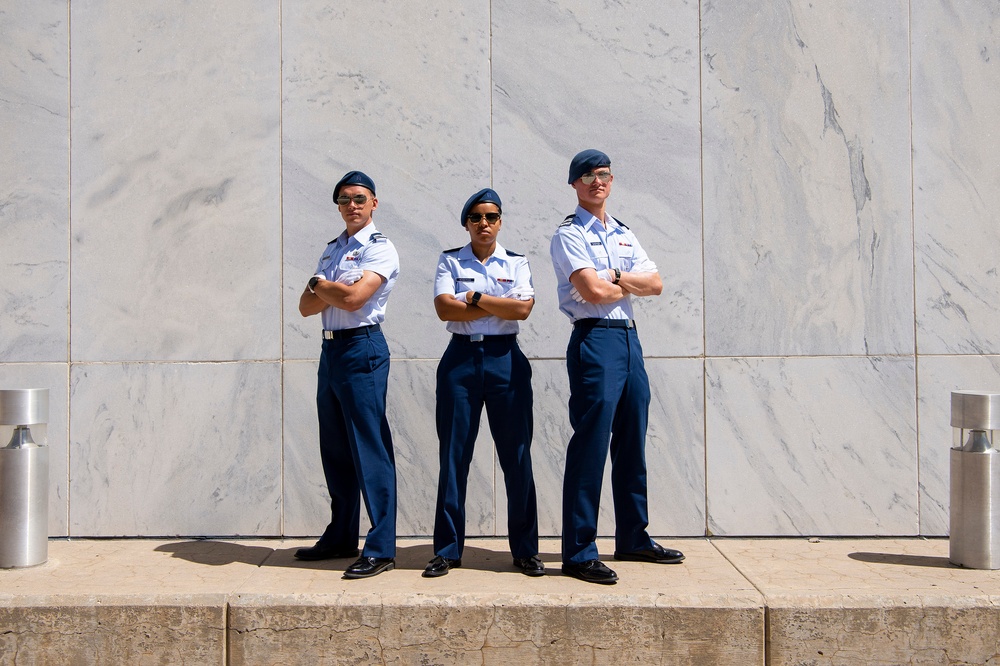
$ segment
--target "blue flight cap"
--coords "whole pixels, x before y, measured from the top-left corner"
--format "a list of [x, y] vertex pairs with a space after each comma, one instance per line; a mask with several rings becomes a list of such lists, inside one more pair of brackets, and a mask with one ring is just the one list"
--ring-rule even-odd
[[502, 204], [499, 195], [492, 189], [488, 188], [484, 188], [472, 195], [465, 204], [461, 212], [460, 223], [464, 226], [470, 209], [474, 206], [481, 203], [490, 203], [495, 204], [500, 212], [502, 212]]
[[604, 153], [595, 149], [588, 149], [580, 152], [572, 159], [569, 169], [569, 178], [568, 183], [572, 184], [579, 178], [586, 173], [600, 167], [604, 166], [611, 167], [611, 158]]
[[362, 186], [370, 190], [373, 197], [376, 196], [375, 185], [371, 178], [362, 172], [354, 170], [349, 172], [343, 176], [341, 180], [335, 185], [332, 197], [335, 203], [340, 189], [345, 186], [358, 185]]

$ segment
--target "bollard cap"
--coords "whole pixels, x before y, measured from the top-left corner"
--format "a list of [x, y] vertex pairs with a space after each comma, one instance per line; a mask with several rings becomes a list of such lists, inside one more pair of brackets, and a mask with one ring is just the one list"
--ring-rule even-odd
[[971, 430], [1000, 430], [1000, 393], [996, 392], [961, 390], [951, 392], [951, 427]]
[[49, 402], [49, 389], [0, 389], [0, 425], [25, 425], [44, 424], [48, 422]]

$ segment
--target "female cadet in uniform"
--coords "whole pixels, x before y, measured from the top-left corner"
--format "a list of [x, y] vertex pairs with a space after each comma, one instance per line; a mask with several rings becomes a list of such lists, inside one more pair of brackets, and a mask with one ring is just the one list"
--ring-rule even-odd
[[530, 457], [532, 430], [532, 397], [530, 364], [517, 345], [518, 320], [526, 319], [534, 305], [532, 281], [526, 257], [504, 249], [496, 240], [501, 227], [501, 200], [494, 190], [486, 188], [472, 195], [463, 207], [460, 220], [470, 236], [470, 244], [441, 253], [436, 275], [434, 304], [437, 314], [453, 336], [438, 366], [436, 420], [439, 443], [440, 468], [434, 534], [435, 556], [422, 572], [425, 577], [442, 576], [461, 565], [465, 531], [465, 504], [468, 474], [484, 404], [504, 476], [508, 502], [508, 534], [514, 566], [530, 577], [544, 575], [544, 566], [539, 558], [536, 496]]

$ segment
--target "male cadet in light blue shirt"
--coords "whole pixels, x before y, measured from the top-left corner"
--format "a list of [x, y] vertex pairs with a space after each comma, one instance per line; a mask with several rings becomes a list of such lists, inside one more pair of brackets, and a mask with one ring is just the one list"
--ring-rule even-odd
[[563, 493], [562, 572], [587, 582], [609, 584], [617, 582], [617, 574], [601, 562], [595, 542], [604, 466], [610, 449], [616, 526], [614, 558], [620, 560], [676, 564], [684, 559], [683, 553], [653, 543], [646, 529], [648, 524], [645, 447], [650, 391], [632, 310], [632, 297], [659, 296], [663, 285], [654, 263], [647, 256], [632, 231], [605, 211], [613, 180], [610, 157], [594, 149], [579, 152], [571, 162], [568, 181], [577, 193], [578, 207], [558, 228], [549, 247], [556, 274], [560, 310], [570, 318], [574, 326], [566, 352], [570, 386], [569, 417], [574, 431], [567, 448]]
[[318, 374], [317, 404], [321, 457], [331, 501], [332, 520], [315, 546], [298, 550], [295, 555], [301, 561], [358, 557], [360, 495], [364, 500], [371, 524], [361, 556], [344, 572], [344, 578], [366, 578], [394, 568], [396, 542], [396, 480], [393, 446], [386, 415], [386, 399], [390, 354], [380, 326], [384, 318], [387, 300], [399, 273], [398, 255], [392, 243], [374, 227], [373, 212], [378, 206], [373, 180], [360, 171], [350, 171], [336, 184], [332, 196], [346, 225], [345, 231], [328, 245], [300, 298], [299, 311], [305, 317], [321, 313], [324, 339]]
[[501, 199], [495, 191], [486, 187], [467, 199], [459, 219], [470, 236], [470, 244], [441, 253], [435, 281], [435, 310], [453, 336], [438, 366], [436, 415], [440, 467], [434, 533], [435, 556], [425, 568], [423, 577], [438, 577], [461, 565], [465, 534], [465, 507], [467, 480], [484, 403], [504, 478], [508, 503], [508, 535], [514, 566], [528, 576], [543, 576], [545, 567], [539, 558], [536, 495], [530, 456], [533, 423], [530, 363], [517, 345], [518, 320], [527, 319], [535, 300], [527, 258], [502, 247], [497, 240], [502, 223]]

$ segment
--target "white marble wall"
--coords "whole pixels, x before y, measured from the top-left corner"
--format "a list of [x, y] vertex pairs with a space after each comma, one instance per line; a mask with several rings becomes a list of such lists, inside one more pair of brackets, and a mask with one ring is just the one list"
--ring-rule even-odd
[[795, 0], [770, 3], [714, 2], [703, 7], [703, 61], [706, 351], [710, 356], [913, 354], [913, 259], [910, 205], [907, 2], [896, 0], [874, 4], [857, 0], [832, 5]]
[[997, 269], [1000, 250], [1000, 138], [997, 127], [1000, 92], [1000, 7], [993, 3], [958, 0], [947, 1], [914, 0], [913, 38], [913, 89], [914, 221], [916, 256], [916, 324], [921, 354], [1000, 354], [1000, 276]]
[[70, 484], [69, 533], [100, 536], [145, 535], [254, 535], [279, 533], [281, 522], [281, 466], [282, 460], [280, 363], [179, 363], [144, 364], [130, 363], [74, 364], [70, 379]]
[[[971, 0], [901, 0], [841, 3], [650, 0], [521, 3], [505, 0], [339, 3], [324, 0], [154, 4], [146, 0], [11, 0], [0, 15], [0, 387], [47, 386], [52, 390], [52, 535], [311, 535], [323, 529], [328, 510], [317, 448], [314, 392], [320, 321], [298, 316], [297, 300], [326, 242], [343, 228], [329, 194], [347, 169], [364, 169], [378, 185], [377, 225], [398, 247], [403, 269], [384, 325], [393, 356], [389, 413], [397, 450], [400, 536], [431, 533], [435, 493], [434, 370], [448, 338], [432, 310], [432, 279], [438, 253], [468, 240], [456, 217], [468, 194], [490, 185], [504, 198], [503, 244], [529, 256], [538, 301], [520, 336], [534, 369], [535, 435], [533, 450], [542, 533], [559, 534], [563, 454], [569, 434], [564, 349], [571, 327], [557, 308], [548, 244], [553, 229], [576, 204], [565, 179], [570, 156], [588, 146], [610, 153], [616, 177], [610, 208], [635, 230], [664, 275], [664, 294], [637, 306], [653, 391], [648, 447], [651, 530], [660, 535], [947, 534], [948, 391], [958, 388], [1000, 389], [1000, 338], [997, 331], [1000, 166], [996, 127], [1000, 96], [1000, 8]], [[489, 433], [481, 433], [468, 492], [469, 535], [505, 534], [505, 497]], [[607, 487], [599, 529], [612, 533], [613, 514]]]
[[162, 361], [278, 359], [280, 355], [280, 279], [281, 275], [280, 198], [280, 68], [277, 6], [272, 1], [165, 4], [127, 0], [79, 0], [71, 3], [72, 30], [71, 277], [71, 353], [73, 362], [124, 360]]

